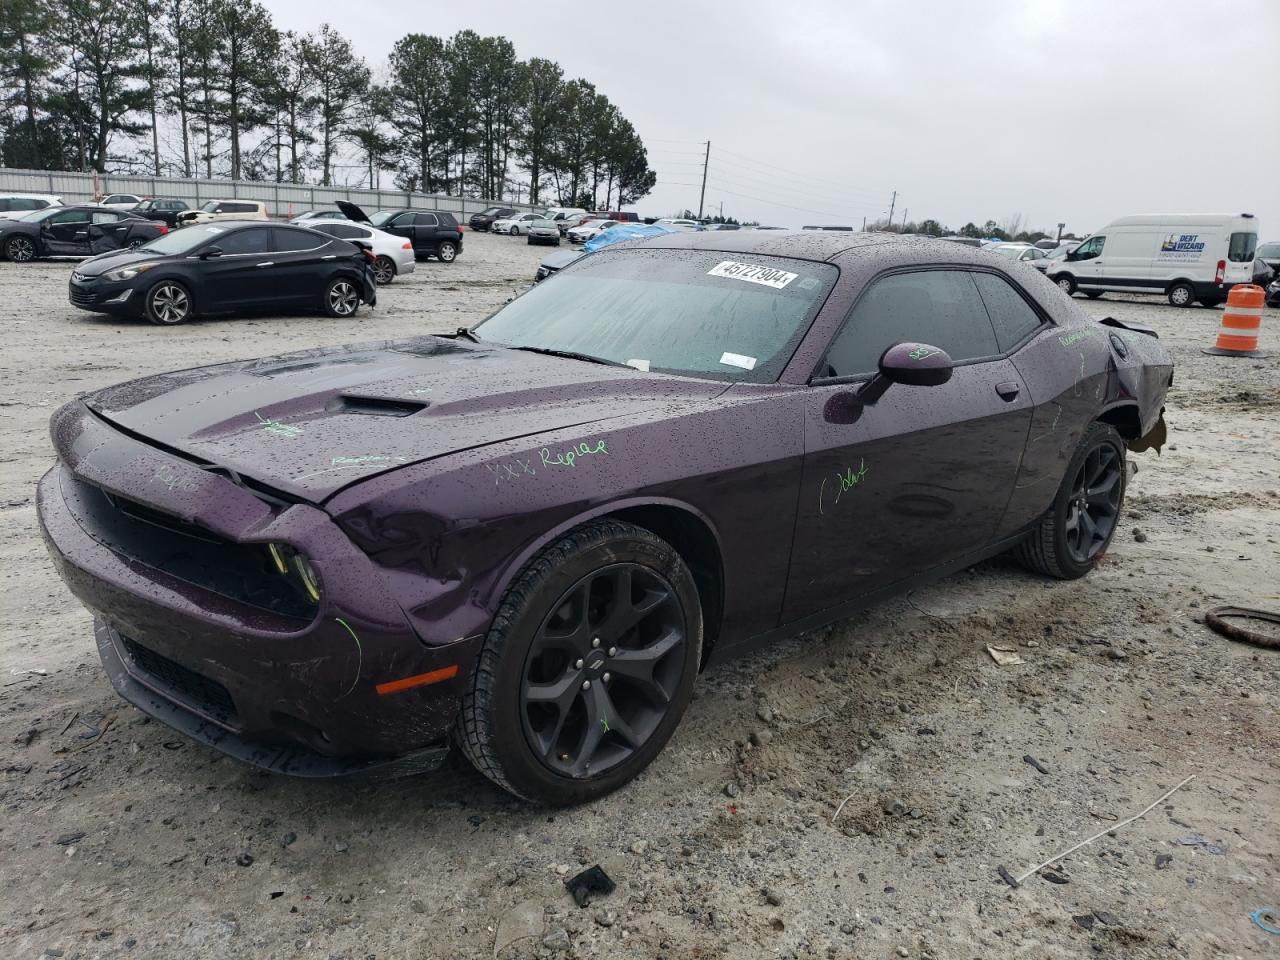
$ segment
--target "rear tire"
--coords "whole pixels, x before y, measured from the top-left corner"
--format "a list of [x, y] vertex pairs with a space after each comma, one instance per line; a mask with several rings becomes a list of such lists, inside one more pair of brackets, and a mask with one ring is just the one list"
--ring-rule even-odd
[[147, 292], [145, 303], [145, 313], [148, 320], [153, 324], [169, 326], [179, 324], [190, 318], [193, 311], [193, 307], [190, 293], [183, 284], [170, 280], [165, 280], [158, 283]]
[[440, 261], [444, 263], [451, 263], [456, 259], [458, 251], [457, 244], [452, 241], [442, 241], [437, 248], [437, 256]]
[[1077, 289], [1075, 278], [1068, 274], [1064, 274], [1053, 278], [1056, 285], [1069, 297], [1073, 295]]
[[1105, 552], [1118, 525], [1127, 480], [1124, 441], [1110, 424], [1095, 422], [1087, 430], [1071, 459], [1053, 503], [1024, 541], [1014, 548], [1014, 556], [1029, 568], [1046, 576], [1062, 579], [1077, 579], [1090, 571]]
[[349, 318], [357, 312], [360, 302], [360, 293], [357, 282], [347, 277], [337, 277], [328, 284], [324, 293], [323, 306], [327, 315], [336, 318]]
[[375, 261], [373, 268], [375, 283], [379, 285], [386, 285], [391, 283], [395, 279], [396, 273], [396, 268], [394, 262], [389, 258], [385, 256], [378, 256]]
[[1104, 296], [1104, 291], [1085, 291], [1085, 295], [1090, 299], [1098, 299]]
[[587, 802], [613, 791], [638, 775], [663, 750], [690, 700], [701, 656], [703, 624], [697, 589], [687, 565], [672, 546], [646, 529], [613, 520], [596, 520], [577, 528], [533, 557], [508, 589], [482, 647], [470, 690], [464, 696], [456, 737], [464, 754], [483, 775], [513, 794], [542, 804], [565, 805]]
[[1167, 296], [1170, 304], [1177, 307], [1190, 307], [1194, 303], [1196, 298], [1194, 289], [1189, 283], [1181, 282], [1175, 284], [1168, 289]]

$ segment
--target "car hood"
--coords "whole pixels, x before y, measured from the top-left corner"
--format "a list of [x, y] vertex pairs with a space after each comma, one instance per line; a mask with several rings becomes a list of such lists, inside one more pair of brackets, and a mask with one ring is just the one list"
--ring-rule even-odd
[[545, 267], [550, 271], [554, 271], [559, 270], [565, 267], [586, 255], [586, 254], [579, 250], [563, 250], [545, 257], [539, 265]]
[[345, 200], [338, 200], [334, 203], [342, 213], [349, 219], [354, 222], [365, 224], [369, 224], [370, 220], [363, 209], [357, 205]]
[[351, 345], [163, 374], [118, 385], [83, 398], [98, 416], [139, 438], [260, 483], [292, 497], [318, 503], [360, 480], [410, 464], [504, 441], [625, 416], [672, 403], [683, 405], [714, 398], [726, 384], [653, 374], [440, 337], [423, 337], [410, 340]]
[[135, 249], [104, 253], [83, 261], [75, 267], [75, 272], [86, 277], [95, 277], [107, 272], [121, 268], [135, 262], [160, 260], [160, 255], [150, 251]]

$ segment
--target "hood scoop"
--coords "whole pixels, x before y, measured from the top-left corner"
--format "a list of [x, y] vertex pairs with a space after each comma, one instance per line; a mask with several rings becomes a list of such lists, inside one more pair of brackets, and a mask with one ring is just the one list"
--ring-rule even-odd
[[325, 406], [326, 411], [332, 413], [392, 417], [408, 417], [429, 407], [429, 401], [412, 401], [373, 396], [361, 396], [346, 394], [340, 394], [328, 402]]

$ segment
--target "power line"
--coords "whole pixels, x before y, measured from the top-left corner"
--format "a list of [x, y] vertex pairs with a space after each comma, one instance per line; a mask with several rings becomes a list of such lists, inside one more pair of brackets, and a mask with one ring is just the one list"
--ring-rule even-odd
[[766, 163], [733, 151], [718, 148], [717, 153], [726, 153], [733, 157], [738, 157], [741, 161], [753, 164], [786, 174], [806, 182], [815, 183], [822, 183], [847, 189], [847, 186], [836, 181], [816, 177], [810, 173], [789, 169]]
[[[847, 183], [836, 180], [827, 180], [810, 175], [790, 174], [784, 174], [781, 179], [798, 180], [806, 184], [824, 185], [832, 187], [854, 194], [860, 195], [868, 200], [880, 196], [879, 192], [850, 187]], [[735, 169], [735, 173], [742, 176], [749, 176], [775, 183], [779, 180], [779, 175], [773, 172], [750, 167], [735, 160], [729, 160], [719, 156], [719, 150], [715, 161], [719, 164], [725, 164]]]
[[881, 206], [878, 202], [871, 199], [852, 196], [842, 196], [833, 192], [823, 192], [813, 191], [765, 178], [759, 179], [746, 178], [738, 173], [723, 174], [713, 166], [713, 173], [735, 185], [758, 190], [762, 188], [771, 191], [777, 191], [800, 195], [812, 200], [825, 203], [837, 202], [845, 206], [872, 208]]
[[825, 217], [834, 217], [838, 219], [853, 219], [840, 214], [787, 204], [774, 200], [737, 193], [721, 188], [717, 188], [722, 193], [742, 199], [752, 200], [802, 212], [815, 213]]

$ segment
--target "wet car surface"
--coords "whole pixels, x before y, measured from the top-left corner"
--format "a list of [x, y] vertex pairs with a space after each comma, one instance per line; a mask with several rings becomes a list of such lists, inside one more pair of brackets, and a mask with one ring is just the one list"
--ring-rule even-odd
[[[1089, 319], [1048, 283], [948, 244], [828, 235], [681, 234], [591, 256], [462, 337], [429, 337], [313, 351], [138, 380], [68, 404], [53, 421], [60, 462], [41, 484], [40, 515], [56, 562], [72, 589], [99, 617], [104, 663], [125, 697], [168, 704], [167, 721], [248, 761], [288, 772], [336, 773], [386, 760], [434, 765], [461, 715], [476, 736], [467, 754], [487, 773], [519, 794], [562, 803], [619, 786], [662, 747], [700, 664], [819, 622], [1022, 541], [1053, 507], [1080, 446], [1099, 423], [1136, 442], [1157, 428], [1171, 366], [1155, 337]], [[637, 271], [662, 273], [705, 321], [681, 344], [674, 326], [647, 340], [624, 290]], [[953, 301], [927, 301], [927, 284], [945, 281], [986, 323], [996, 351], [969, 356]], [[918, 334], [895, 351], [854, 338], [844, 354], [834, 349], [864, 309]], [[575, 299], [595, 313], [617, 300], [613, 339], [584, 352], [581, 330], [559, 327]], [[500, 726], [525, 754], [544, 748], [524, 770], [489, 733]], [[535, 700], [555, 685], [564, 708], [545, 714]], [[582, 651], [542, 661], [536, 642], [568, 650], [581, 639]], [[748, 346], [724, 339], [746, 316], [752, 320]], [[600, 752], [601, 773], [579, 765], [587, 745]], [[571, 583], [554, 579], [575, 563], [589, 563]], [[582, 624], [615, 628], [615, 636], [586, 636]], [[634, 673], [646, 650], [655, 655], [646, 675]]]

